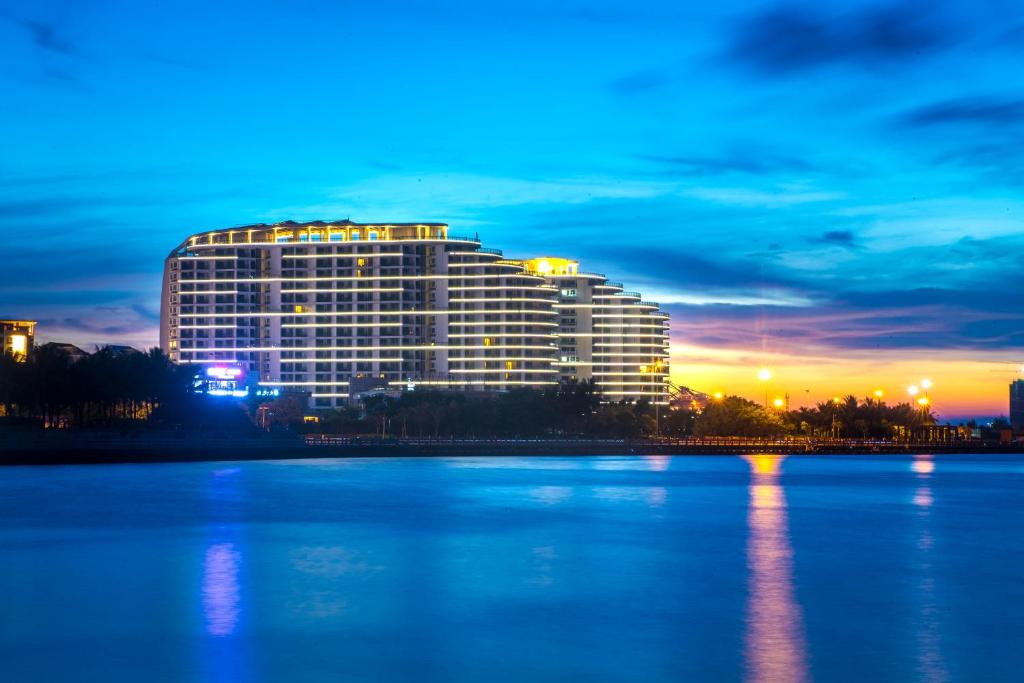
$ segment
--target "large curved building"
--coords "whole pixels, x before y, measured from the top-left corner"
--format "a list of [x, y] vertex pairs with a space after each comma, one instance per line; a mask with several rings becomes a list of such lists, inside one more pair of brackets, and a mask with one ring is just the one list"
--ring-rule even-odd
[[556, 287], [559, 299], [555, 306], [559, 316], [560, 377], [584, 380], [593, 379], [603, 397], [609, 401], [636, 400], [645, 398], [653, 403], [664, 404], [668, 403], [669, 351], [668, 314], [659, 310], [659, 304], [643, 301], [640, 293], [624, 291], [623, 284], [608, 282], [605, 275], [580, 271], [578, 262], [570, 259], [543, 257], [523, 261], [528, 272], [539, 274]]
[[596, 275], [572, 272], [582, 296], [569, 297], [570, 281], [542, 264], [565, 261], [555, 259], [511, 260], [498, 251], [482, 248], [477, 238], [450, 236], [446, 224], [369, 224], [319, 222], [255, 225], [194, 234], [173, 250], [165, 262], [161, 314], [161, 346], [176, 362], [204, 364], [213, 373], [245, 373], [265, 390], [297, 390], [309, 393], [312, 407], [336, 407], [361, 392], [382, 387], [407, 388], [421, 385], [460, 390], [501, 391], [517, 387], [544, 388], [564, 377], [594, 378], [608, 400], [647, 398], [667, 403], [667, 335], [664, 315]]

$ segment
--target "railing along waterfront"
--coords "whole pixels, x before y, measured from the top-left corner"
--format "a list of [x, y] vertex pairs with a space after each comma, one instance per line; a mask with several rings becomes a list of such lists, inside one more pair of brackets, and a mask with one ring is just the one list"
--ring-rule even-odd
[[375, 446], [384, 449], [436, 448], [469, 449], [492, 448], [499, 451], [503, 448], [512, 449], [522, 447], [545, 448], [554, 453], [564, 450], [575, 451], [589, 447], [604, 449], [619, 447], [625, 452], [659, 451], [688, 452], [714, 451], [718, 452], [835, 453], [877, 453], [927, 449], [951, 451], [981, 451], [997, 449], [1012, 450], [1024, 450], [1024, 444], [1000, 444], [995, 442], [978, 440], [898, 439], [859, 439], [808, 437], [732, 437], [722, 436], [663, 438], [525, 438], [515, 437], [475, 438], [443, 436], [405, 437], [370, 435], [335, 435], [311, 434], [306, 436], [306, 445], [311, 446], [360, 447]]

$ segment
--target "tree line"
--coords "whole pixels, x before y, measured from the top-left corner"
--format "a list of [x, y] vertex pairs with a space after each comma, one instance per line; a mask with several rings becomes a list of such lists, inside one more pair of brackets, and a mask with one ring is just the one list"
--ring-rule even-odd
[[145, 352], [104, 347], [77, 360], [57, 346], [44, 345], [34, 349], [27, 360], [20, 361], [9, 354], [0, 355], [0, 410], [8, 426], [21, 427], [84, 428], [121, 428], [149, 426], [169, 427], [238, 426], [246, 421], [237, 406], [224, 406], [194, 392], [197, 367], [174, 364], [158, 347]]
[[[488, 395], [420, 389], [394, 394], [370, 395], [351, 407], [335, 410], [309, 411], [306, 394], [286, 393], [272, 400], [254, 396], [244, 400], [208, 397], [196, 392], [198, 367], [174, 364], [156, 347], [145, 353], [104, 348], [75, 361], [58, 346], [38, 347], [24, 363], [8, 355], [0, 356], [0, 411], [7, 423], [66, 428], [98, 428], [151, 426], [164, 429], [252, 430], [254, 425], [275, 430], [429, 438], [474, 437], [560, 437], [633, 438], [645, 436], [738, 436], [751, 437], [793, 435], [844, 438], [900, 438], [914, 435], [938, 423], [930, 408], [904, 403], [890, 405], [872, 398], [858, 399], [853, 396], [793, 410], [774, 409], [733, 395], [712, 401], [705, 406], [657, 407], [644, 400], [638, 402], [602, 403], [598, 385], [590, 381], [566, 381], [547, 390], [519, 389]], [[988, 429], [987, 437], [1004, 424], [1003, 419]]]

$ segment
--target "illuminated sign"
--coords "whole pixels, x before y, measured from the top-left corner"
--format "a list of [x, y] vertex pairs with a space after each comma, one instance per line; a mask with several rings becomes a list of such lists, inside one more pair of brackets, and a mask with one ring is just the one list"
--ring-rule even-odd
[[206, 375], [212, 379], [225, 381], [234, 380], [239, 378], [244, 374], [242, 369], [238, 367], [224, 366], [212, 366], [206, 369]]
[[249, 390], [245, 383], [245, 369], [238, 365], [213, 365], [205, 369], [206, 380], [197, 383], [197, 388], [210, 396], [215, 396], [241, 398], [248, 396]]

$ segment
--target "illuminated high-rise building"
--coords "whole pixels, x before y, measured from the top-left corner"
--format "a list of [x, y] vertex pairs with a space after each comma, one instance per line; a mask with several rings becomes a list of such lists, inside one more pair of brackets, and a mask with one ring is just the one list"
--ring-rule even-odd
[[640, 293], [625, 291], [622, 284], [608, 281], [604, 275], [580, 271], [578, 262], [570, 259], [542, 257], [523, 261], [527, 271], [542, 276], [558, 290], [558, 332], [560, 377], [564, 379], [594, 380], [604, 400], [613, 401], [648, 399], [651, 403], [668, 404], [669, 350], [668, 315], [660, 310], [658, 304], [643, 301]]
[[667, 315], [601, 275], [579, 272], [577, 262], [564, 259], [509, 260], [496, 250], [482, 248], [478, 238], [450, 236], [446, 224], [368, 224], [316, 222], [249, 226], [194, 234], [172, 251], [165, 263], [161, 313], [161, 346], [175, 362], [204, 364], [208, 382], [231, 384], [229, 393], [236, 395], [244, 383], [266, 392], [296, 390], [310, 393], [312, 407], [335, 407], [364, 392], [422, 386], [469, 391], [503, 391], [519, 387], [544, 388], [557, 385], [561, 378], [594, 379], [604, 399], [667, 402], [668, 350]]
[[9, 354], [19, 361], [26, 361], [34, 346], [34, 342], [36, 321], [26, 320], [5, 319], [0, 321], [0, 346], [2, 353]]
[[482, 249], [477, 238], [450, 236], [446, 224], [360, 224], [345, 221], [257, 225], [199, 233], [186, 239], [166, 259], [161, 308], [161, 345], [173, 361], [206, 365], [217, 377], [238, 369], [264, 389], [309, 391], [312, 407], [337, 407], [356, 394], [380, 388], [436, 387], [463, 390], [500, 391], [518, 387], [541, 388], [558, 384], [556, 289], [520, 262], [504, 259], [499, 252]]
[[1020, 431], [1024, 430], [1024, 379], [1018, 379], [1010, 384], [1009, 419], [1014, 430]]

